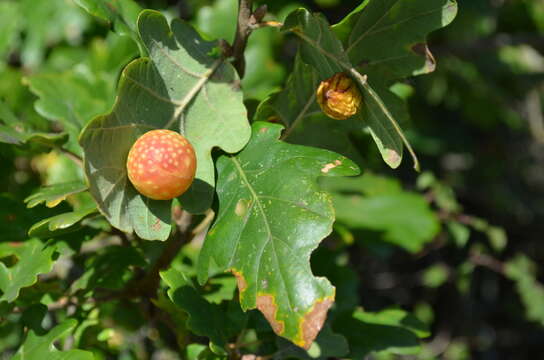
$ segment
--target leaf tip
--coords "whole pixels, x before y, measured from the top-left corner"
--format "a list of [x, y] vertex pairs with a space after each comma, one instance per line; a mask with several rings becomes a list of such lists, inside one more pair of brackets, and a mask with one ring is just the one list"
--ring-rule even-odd
[[402, 156], [397, 151], [390, 149], [386, 149], [384, 153], [384, 159], [389, 166], [394, 169], [398, 168], [401, 163], [402, 159]]
[[334, 302], [334, 295], [317, 301], [315, 303], [312, 307], [304, 316], [301, 320], [299, 330], [299, 336], [295, 343], [299, 346], [307, 350], [308, 350], [322, 328], [327, 316], [328, 311]]

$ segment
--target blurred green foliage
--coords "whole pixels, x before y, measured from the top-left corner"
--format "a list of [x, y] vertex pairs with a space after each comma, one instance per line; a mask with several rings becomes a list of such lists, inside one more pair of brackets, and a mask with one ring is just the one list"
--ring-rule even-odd
[[[333, 232], [311, 258], [314, 274], [327, 277], [336, 288], [336, 305], [315, 345], [306, 352], [275, 336], [263, 316], [256, 311], [240, 314], [232, 276], [216, 277], [202, 287], [195, 282], [198, 241], [185, 245], [162, 278], [160, 297], [140, 301], [124, 298], [116, 292], [137, 280], [160, 256], [161, 244], [145, 242], [112, 229], [95, 209], [88, 193], [50, 194], [60, 205], [50, 209], [41, 204], [26, 208], [22, 200], [43, 190], [42, 185], [85, 181], [80, 166], [69, 152], [81, 155], [77, 141], [80, 130], [92, 117], [109, 111], [115, 100], [117, 83], [123, 66], [141, 54], [134, 28], [124, 22], [134, 17], [134, 7], [118, 18], [99, 9], [99, 19], [92, 17], [70, 0], [0, 0], [0, 167], [3, 171], [0, 183], [0, 351], [3, 358], [55, 359], [67, 355], [71, 359], [180, 359], [226, 358], [219, 347], [233, 338], [246, 354], [271, 355], [275, 358], [316, 358], [371, 355], [371, 359], [536, 359], [544, 353], [543, 255], [542, 236], [544, 229], [544, 2], [537, 0], [458, 0], [459, 14], [450, 26], [432, 34], [428, 44], [438, 63], [435, 73], [396, 82], [390, 90], [407, 101], [411, 117], [401, 123], [419, 156], [424, 173], [415, 175], [407, 161], [395, 172], [385, 166], [367, 133], [348, 134], [364, 173], [362, 177], [321, 182], [321, 187], [333, 194], [337, 217]], [[293, 67], [297, 46], [295, 38], [270, 28], [255, 31], [247, 48], [247, 74], [242, 83], [246, 105], [252, 116], [259, 101], [283, 87]], [[181, 17], [197, 27], [203, 37], [232, 41], [235, 28], [236, 0], [141, 0], [136, 6], [161, 10], [168, 18]], [[300, 6], [322, 12], [333, 25], [362, 2], [354, 0], [260, 0], [270, 8], [266, 20], [283, 21], [288, 13]], [[189, 317], [193, 308], [207, 308], [217, 322], [232, 322], [226, 332], [214, 333], [208, 320]], [[122, 29], [127, 36], [121, 36], [108, 29]], [[204, 335], [216, 340], [210, 347]]]

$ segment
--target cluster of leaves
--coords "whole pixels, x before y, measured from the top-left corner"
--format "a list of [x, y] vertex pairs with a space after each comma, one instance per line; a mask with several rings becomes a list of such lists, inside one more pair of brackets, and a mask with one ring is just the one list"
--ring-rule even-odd
[[[426, 43], [426, 35], [451, 23], [458, 10], [454, 0], [372, 0], [357, 3], [353, 11], [332, 26], [323, 15], [277, 1], [254, 28], [245, 48], [246, 72], [241, 79], [229, 43], [237, 46], [238, 1], [216, 0], [211, 6], [197, 7], [192, 22], [179, 19], [172, 10], [145, 10], [133, 0], [51, 0], [38, 2], [43, 9], [35, 10], [33, 1], [0, 1], [0, 76], [8, 80], [0, 88], [0, 152], [12, 173], [0, 195], [0, 232], [7, 235], [0, 240], [0, 331], [0, 349], [16, 359], [50, 359], [160, 358], [219, 359], [252, 356], [307, 359], [313, 358], [415, 355], [421, 351], [421, 339], [429, 337], [431, 320], [424, 303], [415, 309], [422, 321], [395, 304], [364, 309], [358, 295], [362, 287], [353, 253], [362, 247], [386, 260], [397, 249], [420, 256], [445, 242], [458, 249], [468, 249], [471, 232], [485, 234], [494, 250], [500, 253], [506, 245], [505, 232], [481, 219], [466, 215], [449, 188], [429, 173], [421, 173], [413, 190], [407, 190], [399, 181], [371, 172], [366, 157], [375, 150], [390, 168], [400, 167], [405, 146], [418, 170], [420, 163], [399, 124], [407, 125], [409, 117], [405, 100], [406, 78], [435, 71], [435, 60]], [[144, 132], [161, 127], [180, 131], [194, 146], [198, 163], [196, 178], [188, 192], [173, 201], [153, 201], [139, 194], [128, 181], [125, 164], [130, 145]], [[454, 269], [440, 262], [425, 269], [420, 280], [426, 288], [437, 288], [455, 278], [462, 292], [476, 265], [486, 266], [514, 281], [527, 304], [528, 318], [544, 324], [540, 301], [534, 300], [543, 292], [528, 257], [518, 256], [505, 265], [495, 263], [481, 247], [470, 247], [470, 257]], [[363, 95], [363, 111], [347, 121], [333, 121], [321, 112], [314, 98], [318, 83], [340, 71], [352, 76]], [[285, 79], [286, 70], [275, 54], [278, 47], [291, 45], [292, 73]], [[49, 14], [52, 23], [35, 20], [25, 14]], [[367, 154], [362, 151], [369, 138], [377, 146]], [[433, 355], [426, 347], [421, 358]]]

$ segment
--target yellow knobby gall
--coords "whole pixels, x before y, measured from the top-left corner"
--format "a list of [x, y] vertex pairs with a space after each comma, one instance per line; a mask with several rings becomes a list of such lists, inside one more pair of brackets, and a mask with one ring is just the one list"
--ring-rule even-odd
[[321, 82], [317, 90], [317, 101], [324, 113], [333, 119], [342, 120], [346, 119], [356, 114], [359, 110], [362, 99], [361, 94], [356, 84], [350, 77], [343, 73], [336, 73], [335, 75]]

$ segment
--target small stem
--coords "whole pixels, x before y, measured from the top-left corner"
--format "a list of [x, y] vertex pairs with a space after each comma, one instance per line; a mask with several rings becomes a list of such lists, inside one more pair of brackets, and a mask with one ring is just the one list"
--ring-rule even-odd
[[294, 130], [299, 124], [306, 116], [309, 108], [315, 101], [316, 96], [314, 92], [311, 97], [305, 105], [304, 107], [297, 117], [293, 122], [284, 132], [281, 137], [281, 140], [285, 140]]
[[503, 275], [505, 275], [504, 264], [498, 260], [488, 255], [482, 254], [472, 254], [469, 259], [472, 264], [476, 265], [481, 266], [489, 269]]
[[83, 167], [83, 159], [79, 156], [72, 152], [61, 147], [54, 147], [53, 149], [65, 155], [77, 165], [80, 167]]
[[245, 71], [245, 61], [244, 52], [247, 45], [248, 38], [252, 30], [250, 20], [252, 13], [252, 0], [239, 0], [239, 7], [237, 27], [235, 38], [232, 50], [232, 54], [234, 58], [233, 64], [241, 78], [243, 78]]
[[251, 25], [252, 30], [255, 30], [260, 28], [271, 27], [278, 27], [278, 28], [283, 26], [283, 23], [276, 21], [263, 21], [265, 22], [261, 22], [254, 25]]
[[206, 213], [205, 217], [192, 231], [193, 236], [198, 234], [204, 230], [213, 220], [215, 215], [215, 213], [213, 210], [209, 209]]

